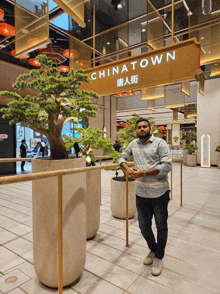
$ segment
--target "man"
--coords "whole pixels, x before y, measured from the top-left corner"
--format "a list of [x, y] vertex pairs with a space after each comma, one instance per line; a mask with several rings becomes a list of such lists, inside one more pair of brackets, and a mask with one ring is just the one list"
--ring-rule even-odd
[[[152, 275], [160, 275], [162, 271], [162, 260], [164, 256], [168, 232], [167, 224], [168, 214], [169, 191], [168, 174], [172, 168], [172, 161], [169, 148], [165, 141], [150, 134], [151, 129], [149, 121], [143, 118], [139, 118], [136, 123], [136, 133], [139, 138], [132, 141], [123, 153], [119, 157], [119, 164], [128, 174], [131, 178], [136, 179], [136, 203], [140, 230], [148, 245], [150, 252], [144, 260], [143, 263], [146, 265], [154, 264], [151, 271]], [[152, 219], [153, 215], [155, 219], [157, 230], [157, 241], [156, 243], [152, 228]], [[133, 156], [136, 168], [130, 168], [125, 162], [132, 156]]]
[[[26, 149], [28, 148], [26, 144], [26, 140], [22, 140], [21, 142], [22, 144], [20, 146], [20, 150], [21, 158], [26, 158]], [[22, 161], [21, 164], [21, 173], [25, 173], [26, 175], [27, 171], [24, 170], [25, 161]]]
[[121, 146], [116, 139], [114, 145], [113, 143], [113, 148], [118, 152], [122, 151], [121, 150]]
[[75, 141], [73, 148], [74, 146], [74, 148], [76, 155], [77, 159], [78, 157], [78, 153], [80, 152], [80, 148], [78, 143], [76, 142]]

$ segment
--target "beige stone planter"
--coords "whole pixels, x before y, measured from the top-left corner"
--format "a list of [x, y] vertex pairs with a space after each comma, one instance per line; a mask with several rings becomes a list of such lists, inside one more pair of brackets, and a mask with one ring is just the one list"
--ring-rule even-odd
[[97, 170], [95, 171], [87, 171], [86, 174], [86, 238], [89, 239], [93, 238], [98, 230], [100, 222], [100, 210], [101, 188], [101, 170]]
[[217, 158], [217, 165], [220, 170], [220, 155], [218, 155]]
[[[50, 287], [58, 288], [58, 197], [58, 177], [38, 180], [32, 182], [33, 210], [33, 244], [34, 266], [37, 276], [42, 283]], [[86, 179], [86, 173], [81, 173], [63, 176], [63, 264], [63, 285], [66, 286], [71, 284], [78, 280], [83, 270], [86, 257], [86, 212], [85, 201]], [[52, 160], [47, 160], [37, 159], [32, 161], [32, 172], [52, 171], [86, 166], [86, 162], [85, 157], [76, 159]]]
[[[113, 216], [114, 216], [121, 219], [126, 219], [126, 182], [118, 181], [114, 180], [117, 178], [111, 178], [111, 209]], [[128, 186], [128, 202], [129, 200], [128, 209], [128, 217], [130, 218], [134, 217], [134, 216], [136, 212], [136, 190], [135, 192], [136, 186], [136, 182], [134, 181], [129, 181]], [[118, 177], [118, 178], [122, 178], [123, 177]]]
[[197, 157], [196, 159], [196, 154], [187, 154], [187, 166], [191, 167], [195, 167], [197, 165], [196, 161]]
[[187, 162], [187, 154], [189, 154], [189, 149], [185, 149], [184, 151], [183, 149], [183, 164], [185, 164], [186, 166]]

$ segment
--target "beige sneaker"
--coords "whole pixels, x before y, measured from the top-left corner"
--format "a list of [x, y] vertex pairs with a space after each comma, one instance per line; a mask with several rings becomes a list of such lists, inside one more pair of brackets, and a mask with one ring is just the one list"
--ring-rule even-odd
[[27, 171], [23, 170], [25, 171], [22, 171], [22, 174], [27, 174]]
[[163, 265], [162, 260], [158, 259], [159, 258], [154, 258], [153, 261], [153, 266], [151, 271], [152, 275], [157, 276], [161, 274]]
[[155, 253], [151, 251], [150, 252], [145, 258], [143, 261], [143, 264], [146, 265], [151, 265], [153, 262], [154, 256], [155, 258]]

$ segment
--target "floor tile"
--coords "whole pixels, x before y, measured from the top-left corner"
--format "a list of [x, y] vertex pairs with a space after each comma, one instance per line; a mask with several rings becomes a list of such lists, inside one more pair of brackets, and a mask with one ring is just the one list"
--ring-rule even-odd
[[[4, 293], [6, 293], [15, 288], [21, 285], [27, 281], [30, 280], [30, 277], [29, 277], [17, 269], [7, 273], [7, 274], [0, 277], [0, 290]], [[15, 279], [14, 283], [13, 281], [12, 283], [12, 279]], [[11, 280], [8, 280], [9, 279]]]
[[20, 264], [24, 262], [25, 260], [14, 253], [7, 249], [2, 246], [0, 248], [0, 257], [1, 255], [0, 262], [0, 272], [4, 273], [9, 270]]
[[32, 258], [33, 258], [33, 244], [30, 242], [20, 237], [19, 236], [16, 240], [9, 242], [4, 246], [17, 254], [21, 257], [28, 260]]

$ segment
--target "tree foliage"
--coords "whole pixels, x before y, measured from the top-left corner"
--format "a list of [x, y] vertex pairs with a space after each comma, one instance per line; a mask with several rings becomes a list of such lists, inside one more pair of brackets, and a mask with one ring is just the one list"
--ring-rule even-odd
[[7, 96], [16, 99], [15, 101], [9, 103], [7, 108], [0, 109], [4, 113], [3, 118], [10, 119], [10, 124], [14, 124], [20, 122], [22, 126], [28, 127], [32, 129], [36, 132], [40, 132], [46, 136], [50, 144], [51, 154], [51, 158], [56, 159], [60, 159], [68, 157], [62, 137], [61, 132], [66, 119], [69, 118], [82, 118], [84, 123], [89, 123], [89, 117], [96, 117], [98, 108], [92, 104], [90, 97], [99, 98], [99, 95], [92, 91], [80, 90], [82, 82], [91, 83], [92, 81], [89, 76], [83, 73], [83, 69], [72, 70], [64, 76], [58, 69], [52, 66], [52, 61], [49, 61], [45, 55], [40, 55], [36, 57], [39, 61], [42, 69], [32, 69], [29, 74], [23, 74], [19, 76], [13, 86], [14, 89], [22, 91], [23, 90], [29, 89], [37, 91], [37, 96], [32, 96], [28, 95], [24, 97], [14, 92], [2, 91], [0, 92], [0, 96]]

